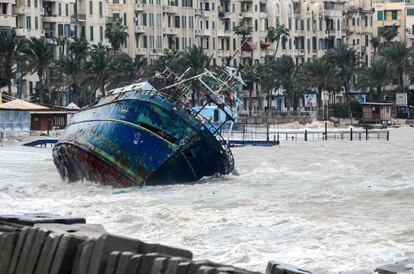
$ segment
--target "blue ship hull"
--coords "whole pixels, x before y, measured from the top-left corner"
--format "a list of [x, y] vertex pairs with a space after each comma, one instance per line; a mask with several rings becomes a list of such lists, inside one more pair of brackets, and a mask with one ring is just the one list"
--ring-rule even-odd
[[120, 94], [114, 94], [101, 99], [98, 103], [76, 114], [72, 119], [66, 130], [54, 148], [53, 153], [54, 162], [62, 178], [71, 181], [84, 179], [117, 186], [152, 185], [194, 182], [205, 176], [211, 176], [217, 174], [229, 174], [233, 169], [233, 159], [230, 151], [218, 141], [216, 137], [200, 120], [195, 118], [189, 110], [174, 104], [153, 92], [131, 90]]

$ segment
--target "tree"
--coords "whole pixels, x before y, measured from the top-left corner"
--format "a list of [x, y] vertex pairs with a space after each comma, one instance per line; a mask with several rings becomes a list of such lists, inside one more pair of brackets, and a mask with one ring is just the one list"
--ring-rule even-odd
[[380, 34], [385, 40], [387, 44], [391, 44], [390, 43], [394, 38], [398, 36], [398, 27], [394, 24], [393, 26], [389, 27], [385, 27], [383, 31]]
[[374, 50], [373, 55], [373, 59], [375, 59], [378, 47], [381, 41], [380, 37], [375, 36], [371, 36], [371, 37], [370, 41]]
[[112, 62], [113, 73], [111, 74], [110, 85], [117, 85], [121, 83], [129, 83], [132, 81], [139, 79], [143, 77], [146, 66], [146, 59], [137, 57], [133, 60], [127, 53], [120, 53]]
[[[46, 95], [49, 103], [51, 99], [50, 89], [49, 91], [46, 83], [47, 79], [47, 75], [48, 69], [53, 60], [53, 50], [52, 46], [47, 43], [44, 37], [40, 38], [32, 37], [28, 41], [27, 46], [23, 52], [27, 61], [27, 68], [31, 73], [35, 73], [38, 75], [40, 86], [37, 87], [37, 91], [39, 92], [40, 102], [43, 103]], [[46, 94], [46, 90], [48, 93]]]
[[244, 43], [250, 35], [252, 33], [253, 29], [252, 27], [247, 20], [244, 19], [240, 21], [239, 25], [235, 26], [234, 29], [235, 34], [242, 37], [241, 44], [242, 46]]
[[357, 61], [356, 52], [354, 48], [350, 48], [346, 45], [341, 43], [334, 48], [327, 52], [327, 58], [335, 67], [339, 76], [340, 76], [345, 91], [346, 99], [348, 101], [348, 97], [350, 88], [350, 80], [357, 66]]
[[148, 65], [145, 71], [144, 70], [144, 75], [150, 77], [156, 74], [157, 73], [162, 72], [167, 67], [171, 68], [174, 72], [179, 70], [179, 65], [178, 58], [179, 60], [178, 50], [174, 49], [164, 49], [164, 54], [157, 59], [152, 64]]
[[3, 76], [5, 82], [8, 87], [8, 92], [11, 96], [11, 80], [14, 76], [16, 67], [16, 63], [20, 62], [21, 58], [21, 54], [27, 46], [27, 39], [17, 39], [15, 30], [11, 29], [0, 29], [0, 60], [1, 68]]
[[254, 84], [258, 81], [259, 77], [258, 70], [258, 66], [256, 65], [248, 65], [241, 71], [242, 77], [246, 84], [245, 88], [249, 91], [249, 111], [249, 115], [251, 115], [252, 107], [251, 107], [253, 91], [254, 89]]
[[[181, 67], [181, 72], [184, 72], [187, 68], [191, 67], [191, 70], [185, 75], [188, 77], [194, 76], [204, 72], [204, 69], [209, 69], [212, 58], [203, 51], [205, 50], [201, 47], [194, 46], [187, 48], [183, 51], [179, 53], [178, 62]], [[198, 105], [200, 102], [200, 95], [201, 87], [199, 81], [195, 80], [196, 81], [192, 81], [193, 92], [192, 99], [192, 103]]]
[[116, 20], [112, 20], [106, 24], [105, 36], [108, 40], [110, 43], [115, 54], [124, 44], [126, 44], [128, 36], [127, 27], [123, 26], [121, 18]]
[[375, 88], [375, 92], [373, 94], [371, 93], [372, 97], [376, 97], [382, 92], [382, 88], [386, 85], [391, 82], [392, 78], [390, 74], [390, 66], [386, 63], [384, 59], [380, 58], [376, 59], [372, 62], [370, 67], [367, 67], [360, 71], [358, 77], [359, 81], [358, 82], [358, 86], [364, 88], [370, 88], [371, 90]]
[[57, 68], [60, 72], [59, 77], [63, 80], [61, 84], [69, 86], [71, 93], [73, 97], [72, 100], [77, 103], [80, 95], [79, 91], [79, 87], [80, 83], [84, 77], [82, 70], [82, 66], [86, 59], [88, 52], [88, 42], [83, 38], [74, 38], [73, 40], [68, 42], [68, 54], [60, 58], [56, 63]]
[[316, 88], [318, 92], [317, 94], [318, 100], [318, 106], [321, 106], [322, 91], [327, 90], [331, 90], [333, 82], [337, 81], [335, 73], [331, 73], [334, 67], [329, 61], [327, 57], [323, 56], [324, 57], [313, 59], [305, 63], [302, 67], [302, 71], [301, 75], [308, 88]]
[[399, 85], [400, 91], [404, 91], [404, 81], [403, 76], [405, 71], [409, 71], [412, 66], [411, 53], [412, 52], [407, 46], [406, 42], [399, 41], [394, 43], [385, 49], [382, 53], [383, 57], [384, 57], [386, 62], [390, 64], [397, 76]]
[[267, 38], [269, 41], [269, 42], [273, 44], [275, 42], [276, 42], [276, 46], [274, 54], [273, 59], [275, 58], [279, 47], [280, 41], [282, 37], [288, 37], [289, 35], [289, 29], [284, 26], [286, 25], [282, 24], [283, 25], [277, 25], [277, 28], [271, 27], [268, 29]]
[[84, 70], [86, 74], [86, 79], [84, 83], [88, 82], [91, 83], [91, 90], [95, 95], [98, 88], [101, 90], [102, 96], [106, 96], [105, 87], [110, 81], [113, 70], [112, 62], [115, 57], [109, 53], [109, 48], [100, 42], [92, 47], [90, 51], [89, 58], [85, 63]]

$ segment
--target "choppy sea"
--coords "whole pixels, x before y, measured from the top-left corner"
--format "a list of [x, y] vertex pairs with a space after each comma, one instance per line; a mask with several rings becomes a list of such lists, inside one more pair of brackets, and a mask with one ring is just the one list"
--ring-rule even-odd
[[251, 147], [233, 148], [239, 175], [216, 178], [205, 178], [198, 184], [157, 187], [147, 187], [118, 194], [115, 189], [90, 182], [68, 183], [61, 181], [52, 161], [50, 148], [38, 148], [22, 147], [19, 141], [0, 143], [0, 213], [49, 212], [86, 217], [88, 223], [101, 223], [109, 232], [141, 239], [150, 242], [157, 242], [193, 250], [196, 259], [207, 259], [263, 272], [269, 259], [296, 265], [320, 273], [335, 273], [348, 270], [372, 271], [378, 266], [414, 256], [414, 128], [391, 129], [389, 142], [382, 140], [356, 141], [287, 141], [276, 147]]

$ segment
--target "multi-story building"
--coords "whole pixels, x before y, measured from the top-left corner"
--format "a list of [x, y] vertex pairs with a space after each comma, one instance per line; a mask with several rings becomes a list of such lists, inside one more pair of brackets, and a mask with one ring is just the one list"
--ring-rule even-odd
[[350, 0], [346, 6], [345, 18], [346, 28], [346, 43], [355, 49], [358, 56], [361, 62], [363, 62], [367, 65], [369, 65], [372, 59], [373, 55], [373, 49], [371, 43], [371, 39], [373, 34], [372, 27], [372, 16], [373, 12], [371, 2], [366, 0]]
[[[225, 63], [248, 65], [263, 62], [267, 56], [274, 56], [277, 43], [270, 44], [267, 38], [268, 28], [283, 24], [289, 29], [289, 36], [281, 38], [276, 56], [290, 55], [298, 65], [313, 58], [322, 56], [330, 49], [341, 43], [346, 43], [355, 48], [360, 59], [369, 64], [372, 58], [372, 48], [370, 40], [372, 33], [377, 34], [378, 28], [383, 26], [385, 18], [393, 18], [393, 10], [383, 3], [374, 7], [379, 10], [374, 13], [370, 0], [313, 0], [190, 0], [42, 0], [0, 0], [0, 26], [16, 28], [19, 36], [45, 36], [54, 47], [56, 58], [65, 54], [65, 39], [72, 36], [85, 37], [89, 43], [105, 42], [105, 25], [109, 20], [119, 18], [127, 27], [129, 36], [122, 50], [132, 57], [139, 56], [145, 57], [151, 62], [164, 54], [164, 49], [172, 49], [181, 50], [192, 45], [202, 46], [207, 54], [211, 55], [214, 64], [221, 65]], [[256, 83], [240, 94], [245, 99], [244, 113], [259, 113], [268, 107], [276, 108], [277, 91], [268, 98], [260, 92], [260, 85]], [[404, 30], [401, 35], [406, 35], [410, 24], [410, 36], [414, 22], [414, 16], [410, 17], [414, 10], [409, 9], [407, 3], [399, 7], [401, 19], [404, 16]], [[37, 78], [30, 76], [20, 80], [21, 95], [30, 97]], [[250, 25], [253, 31], [242, 46], [242, 38], [235, 33], [233, 29], [243, 21]], [[377, 17], [382, 9], [382, 17]]]
[[412, 44], [412, 40], [414, 37], [414, 2], [412, 1], [395, 0], [395, 1], [377, 0], [373, 2], [373, 7], [375, 10], [373, 17], [373, 34], [378, 37], [383, 31], [389, 28], [393, 29], [397, 33], [397, 37], [392, 40], [395, 41], [406, 41], [410, 47]]
[[3, 0], [1, 1], [0, 2], [0, 28], [8, 27], [15, 28], [16, 26], [16, 0]]

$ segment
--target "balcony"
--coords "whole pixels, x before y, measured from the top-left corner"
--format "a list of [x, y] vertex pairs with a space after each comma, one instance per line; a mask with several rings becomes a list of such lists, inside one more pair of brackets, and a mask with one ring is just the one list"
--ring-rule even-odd
[[388, 26], [399, 26], [401, 25], [401, 21], [399, 20], [384, 20], [383, 22], [383, 26], [387, 27]]
[[217, 32], [217, 36], [220, 37], [230, 37], [232, 35], [232, 31], [230, 30], [218, 30]]
[[245, 18], [253, 18], [253, 12], [247, 11], [243, 12], [241, 12], [240, 15], [240, 17]]
[[231, 13], [229, 12], [224, 12], [220, 11], [218, 14], [218, 17], [223, 20], [226, 19], [230, 19], [231, 15]]
[[29, 29], [21, 28], [17, 28], [16, 31], [16, 36], [27, 36], [29, 31], [27, 30]]
[[145, 11], [145, 4], [135, 4], [134, 6], [134, 10], [137, 11]]
[[195, 36], [210, 36], [211, 34], [211, 30], [205, 29], [197, 29], [199, 30], [195, 30]]
[[220, 50], [219, 48], [218, 53], [218, 57], [226, 58], [227, 57], [232, 57], [231, 51], [229, 50]]
[[163, 13], [174, 14], [176, 14], [178, 12], [178, 8], [177, 6], [167, 5], [168, 6], [164, 6], [162, 7]]
[[138, 55], [142, 55], [140, 56], [144, 55], [147, 55], [148, 51], [148, 49], [144, 48], [136, 48], [136, 50], [135, 54]]
[[147, 26], [135, 26], [135, 32], [138, 33], [146, 33], [147, 31]]
[[179, 31], [177, 28], [165, 27], [163, 27], [163, 34], [166, 35], [178, 35]]
[[26, 12], [26, 7], [16, 7], [15, 11], [16, 15], [24, 15]]

